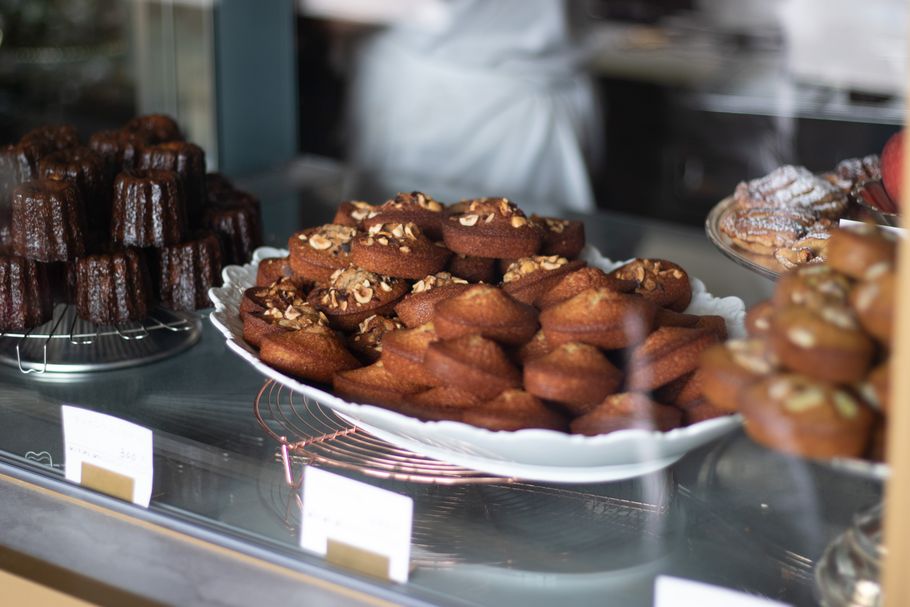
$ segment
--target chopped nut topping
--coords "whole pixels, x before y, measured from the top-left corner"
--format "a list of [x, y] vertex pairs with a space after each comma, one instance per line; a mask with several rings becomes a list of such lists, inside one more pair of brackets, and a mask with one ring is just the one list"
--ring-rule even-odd
[[521, 258], [510, 264], [503, 277], [503, 282], [506, 283], [517, 280], [534, 272], [543, 270], [548, 271], [557, 269], [568, 263], [568, 260], [564, 257], [553, 255], [551, 256], [534, 256]]
[[478, 222], [479, 216], [472, 214], [461, 216], [458, 220], [461, 225], [468, 227], [474, 226]]
[[859, 406], [856, 402], [850, 395], [843, 391], [839, 390], [834, 392], [834, 405], [843, 418], [854, 419], [859, 413]]
[[350, 214], [351, 218], [357, 221], [361, 221], [366, 218], [373, 209], [373, 205], [363, 201], [350, 201], [350, 204], [356, 208]]
[[468, 284], [468, 281], [454, 276], [448, 272], [440, 272], [433, 275], [429, 275], [418, 281], [413, 284], [411, 290], [412, 293], [418, 293], [425, 292], [437, 287], [452, 284]]
[[353, 341], [359, 345], [365, 347], [372, 349], [378, 352], [382, 352], [382, 340], [385, 334], [405, 327], [399, 320], [376, 315], [372, 315], [360, 323], [356, 333], [353, 337]]
[[558, 234], [563, 232], [569, 224], [569, 221], [552, 218], [542, 218], [544, 222], [546, 228], [550, 231]]
[[351, 241], [356, 233], [356, 228], [334, 224], [327, 224], [317, 229], [310, 234], [299, 234], [298, 237], [301, 241], [308, 242], [311, 248], [321, 251], [326, 251], [335, 254]]
[[773, 371], [773, 363], [767, 358], [766, 353], [759, 340], [731, 340], [726, 343], [726, 347], [730, 353], [732, 360], [741, 367], [753, 373], [760, 375], [764, 375]]
[[794, 389], [794, 387], [790, 381], [786, 379], [781, 379], [774, 381], [770, 384], [768, 392], [772, 399], [779, 400], [786, 398]]
[[369, 303], [372, 299], [373, 295], [373, 289], [365, 287], [359, 287], [353, 291], [354, 299], [360, 304], [365, 304]]
[[872, 280], [884, 274], [891, 269], [891, 263], [887, 261], [882, 261], [870, 266], [866, 271], [864, 275], [864, 280]]
[[510, 223], [513, 228], [520, 228], [527, 225], [528, 223], [527, 219], [519, 215], [513, 215], [511, 218]]
[[334, 272], [331, 277], [329, 286], [325, 290], [320, 299], [321, 303], [329, 307], [338, 308], [345, 312], [351, 305], [365, 305], [372, 301], [379, 288], [387, 292], [393, 290], [389, 282], [395, 280], [387, 277], [378, 275], [363, 269], [352, 266]]
[[857, 309], [861, 312], [865, 312], [869, 310], [873, 303], [879, 297], [879, 288], [877, 283], [865, 283], [867, 284], [862, 284], [857, 287], [857, 293], [855, 301]]
[[851, 329], [858, 328], [855, 319], [848, 309], [844, 307], [832, 307], [828, 306], [821, 309], [820, 313], [823, 319], [838, 327], [845, 329]]
[[785, 408], [793, 412], [801, 412], [822, 405], [826, 399], [823, 391], [817, 388], [810, 387], [800, 392], [796, 392], [784, 400], [783, 405]]
[[857, 388], [861, 396], [870, 404], [877, 409], [881, 409], [881, 404], [879, 401], [878, 395], [873, 385], [868, 382], [862, 382]]
[[381, 236], [376, 239], [377, 243], [383, 246], [387, 246], [389, 244], [389, 240], [385, 237]]
[[816, 343], [816, 340], [814, 334], [802, 327], [792, 327], [787, 332], [787, 336], [790, 341], [798, 346], [805, 348], [813, 347]]
[[318, 234], [314, 234], [309, 240], [309, 244], [313, 249], [320, 250], [326, 250], [332, 247], [332, 242], [326, 238]]
[[399, 247], [399, 251], [404, 254], [407, 254], [411, 252], [411, 251], [410, 247], [403, 245]]

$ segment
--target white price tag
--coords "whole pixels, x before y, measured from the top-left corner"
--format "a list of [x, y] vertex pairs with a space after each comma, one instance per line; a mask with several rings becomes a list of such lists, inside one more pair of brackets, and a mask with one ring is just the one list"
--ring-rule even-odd
[[[905, 235], [905, 228], [877, 224], [876, 227], [880, 229], [894, 233], [902, 237]], [[842, 218], [839, 221], [839, 227], [846, 228], [869, 225], [866, 223]]]
[[61, 408], [62, 413], [65, 450], [65, 477], [69, 480], [115, 496], [145, 507], [149, 505], [152, 490], [153, 468], [153, 435], [151, 430], [112, 416], [64, 404]]
[[660, 575], [655, 581], [655, 607], [789, 607], [785, 603], [742, 593], [732, 590], [694, 581]]
[[303, 505], [300, 542], [302, 548], [325, 556], [329, 561], [376, 576], [404, 583], [408, 579], [413, 506], [411, 498], [308, 466], [304, 469], [303, 494]]

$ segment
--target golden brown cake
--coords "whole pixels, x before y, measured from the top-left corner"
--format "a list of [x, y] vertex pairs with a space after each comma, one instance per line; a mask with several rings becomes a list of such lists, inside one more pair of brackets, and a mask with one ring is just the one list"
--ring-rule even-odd
[[394, 375], [424, 386], [438, 386], [443, 382], [424, 365], [426, 353], [430, 344], [438, 339], [432, 323], [426, 323], [420, 326], [408, 329], [395, 331], [384, 336], [381, 358], [387, 370]]
[[642, 344], [632, 352], [627, 370], [626, 389], [630, 391], [646, 391], [655, 389], [694, 370], [698, 367], [700, 355], [706, 349], [719, 341], [715, 334], [705, 329], [677, 327], [661, 327], [649, 335]]
[[547, 293], [566, 275], [582, 267], [585, 263], [579, 260], [569, 261], [564, 257], [554, 255], [548, 256], [534, 256], [521, 258], [510, 264], [504, 273], [502, 289], [518, 301], [529, 304], [533, 304], [542, 296]]
[[344, 347], [343, 342], [335, 333], [321, 325], [316, 324], [299, 330], [277, 332], [267, 336], [261, 341], [260, 358], [269, 365], [281, 371], [297, 377], [322, 383], [330, 383], [336, 373], [359, 368], [361, 363]]
[[455, 253], [451, 258], [448, 265], [447, 270], [453, 275], [473, 283], [482, 282], [490, 284], [498, 282], [500, 277], [496, 259], [463, 255]]
[[530, 340], [537, 330], [537, 311], [531, 306], [516, 301], [499, 288], [488, 285], [473, 285], [463, 293], [436, 303], [433, 321], [438, 335], [444, 340], [471, 334], [478, 334], [505, 344], [520, 345]]
[[462, 414], [462, 420], [472, 425], [495, 431], [516, 431], [526, 429], [546, 429], [560, 431], [566, 431], [566, 418], [558, 412], [548, 407], [533, 395], [521, 390], [506, 390], [490, 400], [477, 407], [466, 409]]
[[662, 307], [668, 308], [674, 311], [681, 312], [687, 308], [691, 300], [692, 293], [688, 275], [680, 266], [670, 261], [659, 259], [636, 259], [611, 272], [611, 276], [621, 281], [635, 281], [636, 285], [634, 292]]
[[573, 433], [584, 434], [590, 436], [609, 433], [618, 430], [635, 429], [667, 431], [680, 426], [682, 415], [679, 409], [655, 402], [642, 393], [625, 392], [607, 396], [604, 401], [584, 415], [575, 418], [570, 424], [570, 429]]
[[771, 375], [778, 367], [778, 363], [767, 342], [761, 339], [733, 340], [710, 347], [702, 353], [699, 370], [701, 391], [707, 400], [717, 407], [730, 412], [738, 411], [741, 392], [747, 387], [763, 378]]
[[381, 275], [353, 266], [337, 270], [331, 275], [325, 288], [318, 286], [311, 291], [308, 297], [309, 303], [327, 315], [332, 325], [341, 330], [352, 331], [365, 319], [373, 315], [385, 315], [392, 312], [396, 303], [403, 297], [408, 288], [407, 283], [399, 279]]
[[339, 372], [334, 375], [333, 382], [334, 393], [345, 399], [357, 403], [372, 404], [394, 409], [398, 408], [407, 401], [409, 396], [421, 391], [422, 386], [391, 374], [385, 369], [382, 360], [365, 367]]
[[503, 350], [496, 342], [475, 334], [442, 341], [436, 341], [429, 344], [424, 359], [424, 366], [445, 384], [454, 386], [471, 392], [484, 399], [491, 399], [504, 390], [521, 387], [521, 373], [511, 362]]
[[896, 261], [897, 241], [893, 236], [869, 224], [861, 227], [833, 230], [828, 245], [828, 256], [827, 261], [830, 268], [857, 280], [863, 279], [867, 272], [879, 264], [893, 265]]
[[872, 411], [849, 393], [830, 384], [799, 375], [782, 375], [764, 379], [746, 388], [741, 395], [741, 411], [744, 417], [746, 431], [755, 441], [774, 449], [811, 458], [860, 457], [869, 443], [875, 417]]
[[540, 295], [535, 302], [536, 306], [542, 310], [555, 304], [564, 301], [585, 290], [592, 288], [606, 288], [621, 293], [631, 293], [638, 285], [637, 281], [620, 279], [613, 275], [609, 275], [600, 269], [593, 267], [584, 267], [573, 271], [563, 277], [546, 292]]
[[468, 282], [447, 272], [441, 272], [426, 276], [414, 283], [411, 287], [411, 292], [402, 299], [395, 307], [395, 312], [404, 324], [409, 327], [416, 327], [432, 320], [435, 313], [435, 306], [437, 302], [453, 297], [462, 293], [470, 287]]
[[294, 273], [308, 280], [325, 283], [335, 271], [350, 266], [350, 245], [357, 232], [355, 228], [332, 224], [327, 224], [322, 226], [307, 229], [292, 235], [288, 242], [290, 264]]
[[395, 318], [377, 315], [372, 315], [363, 320], [349, 337], [347, 343], [351, 351], [361, 359], [368, 363], [372, 363], [379, 359], [383, 349], [384, 336], [403, 328], [403, 324]]
[[849, 383], [861, 380], [871, 366], [874, 349], [874, 343], [861, 329], [849, 307], [824, 307], [819, 312], [805, 307], [791, 306], [777, 311], [772, 320], [772, 327], [769, 337], [774, 353], [784, 367], [817, 379], [837, 383]]
[[530, 223], [522, 211], [512, 202], [504, 198], [482, 198], [467, 202], [447, 212], [442, 224], [443, 238], [447, 247], [454, 252], [469, 256], [505, 259], [515, 259], [536, 254], [543, 240], [543, 233], [539, 226]]
[[540, 254], [546, 256], [556, 255], [570, 259], [574, 259], [578, 257], [585, 245], [585, 229], [582, 221], [532, 215], [529, 220], [543, 228], [543, 239]]
[[589, 411], [620, 386], [623, 376], [622, 372], [609, 362], [605, 356], [595, 347], [578, 343], [568, 343], [560, 346], [547, 354], [526, 362], [523, 371], [524, 386], [526, 391], [540, 398], [561, 403], [572, 415], [580, 415]]
[[545, 309], [540, 315], [540, 323], [549, 343], [554, 346], [569, 342], [586, 343], [610, 350], [629, 347], [641, 343], [651, 331], [654, 324], [656, 305], [640, 296], [621, 294], [606, 288], [586, 290], [565, 301]]
[[413, 223], [432, 240], [436, 241], [442, 238], [441, 224], [445, 208], [443, 204], [424, 193], [415, 191], [410, 193], [400, 193], [390, 200], [369, 210], [366, 217], [361, 220], [366, 230], [374, 225], [386, 223]]
[[414, 223], [374, 223], [369, 226], [366, 233], [356, 236], [351, 243], [351, 259], [354, 264], [371, 271], [400, 278], [419, 279], [440, 271], [444, 268], [451, 254], [445, 247], [439, 246], [426, 237]]

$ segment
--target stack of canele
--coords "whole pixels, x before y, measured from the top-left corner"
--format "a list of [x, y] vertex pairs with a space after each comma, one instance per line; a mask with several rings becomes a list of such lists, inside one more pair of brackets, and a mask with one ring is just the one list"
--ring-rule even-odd
[[207, 289], [220, 283], [221, 264], [244, 263], [262, 242], [259, 200], [236, 189], [221, 174], [207, 174], [204, 150], [184, 139], [174, 119], [160, 114], [134, 118], [120, 129], [96, 132], [83, 144], [72, 126], [45, 126], [29, 132], [16, 143], [0, 147], [0, 332], [26, 330], [51, 320], [55, 303], [73, 304], [80, 318], [98, 324], [116, 324], [145, 319], [155, 303], [172, 310], [188, 311], [209, 306]]

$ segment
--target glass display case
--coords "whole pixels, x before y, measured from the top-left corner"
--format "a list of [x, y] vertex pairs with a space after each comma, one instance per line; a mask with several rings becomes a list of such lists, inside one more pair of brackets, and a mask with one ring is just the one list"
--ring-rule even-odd
[[[418, 422], [384, 408], [338, 405], [323, 381], [315, 389], [264, 365], [248, 345], [236, 307], [257, 269], [235, 262], [222, 240], [223, 280], [211, 280], [216, 307], [158, 305], [137, 321], [89, 323], [77, 303], [59, 303], [48, 324], [0, 331], [0, 574], [0, 584], [22, 582], [31, 598], [48, 591], [99, 604], [246, 604], [283, 601], [330, 605], [655, 604], [655, 583], [661, 576], [687, 579], [793, 605], [881, 605], [882, 508], [889, 465], [857, 458], [809, 458], [763, 447], [744, 431], [741, 414], [706, 419], [665, 433], [628, 430], [647, 438], [618, 444], [563, 433], [555, 442], [520, 442], [452, 421]], [[633, 258], [673, 260], [694, 280], [689, 314], [720, 315], [731, 339], [746, 337], [746, 311], [774, 297], [784, 269], [743, 253], [720, 229], [721, 200], [733, 195], [736, 185], [793, 162], [820, 174], [850, 156], [877, 153], [902, 122], [903, 86], [885, 86], [888, 65], [856, 81], [816, 63], [811, 33], [795, 28], [813, 3], [789, 2], [783, 26], [758, 19], [744, 24], [714, 3], [653, 2], [640, 14], [617, 2], [586, 2], [579, 14], [593, 31], [586, 70], [606, 97], [605, 157], [588, 165], [597, 206], [584, 210], [528, 199], [528, 208], [584, 222], [588, 265], [610, 270]], [[224, 35], [242, 31], [247, 9], [229, 0], [219, 3], [91, 3], [84, 10], [107, 18], [91, 28], [76, 13], [66, 22], [83, 35], [60, 36], [52, 24], [64, 11], [47, 1], [43, 17], [24, 5], [1, 9], [0, 77], [10, 83], [0, 106], [5, 144], [40, 124], [73, 122], [81, 135], [120, 127], [137, 113], [170, 112], [209, 160], [261, 209], [261, 245], [252, 262], [277, 256], [304, 227], [332, 223], [341, 200], [364, 199], [377, 204], [395, 193], [374, 191], [380, 181], [358, 182], [337, 144], [344, 115], [337, 107], [328, 120], [317, 95], [356, 95], [313, 74], [350, 77], [350, 44], [403, 16], [351, 13], [321, 2], [277, 3], [260, 15], [275, 33], [245, 59]], [[303, 470], [312, 465], [413, 499], [409, 580], [398, 584], [339, 566], [300, 548]], [[149, 507], [138, 506], [66, 480], [62, 404], [115, 416], [153, 431], [154, 477]], [[751, 157], [728, 155], [707, 141], [709, 131], [743, 145], [759, 133], [780, 138]], [[73, 75], [78, 94], [65, 98], [34, 93], [43, 69]], [[476, 196], [473, 185], [424, 174], [418, 186], [447, 200]], [[630, 141], [627, 157], [613, 160], [633, 124], [656, 123], [655, 150]], [[87, 55], [64, 66], [24, 67], [28, 58], [71, 55], [49, 51], [55, 45], [76, 46]], [[243, 83], [254, 81], [268, 94], [253, 136], [243, 118], [257, 100]], [[143, 243], [162, 300], [160, 271], [168, 244]], [[142, 141], [134, 168], [144, 176], [155, 168], [146, 151], [162, 142]], [[862, 135], [830, 151], [823, 144], [834, 130]], [[216, 200], [220, 186], [209, 180], [207, 203], [212, 209], [250, 207]], [[7, 257], [24, 247], [8, 229], [0, 240]], [[3, 189], [2, 224], [20, 183]], [[624, 366], [632, 353], [614, 347], [609, 360]], [[153, 78], [140, 77], [165, 61], [173, 64]], [[34, 30], [48, 49], [24, 44]], [[190, 182], [184, 168], [176, 169], [182, 193]], [[656, 399], [665, 383], [641, 390]], [[875, 345], [875, 361], [887, 360], [885, 347]], [[101, 97], [117, 109], [99, 112]], [[629, 198], [642, 183], [640, 203]], [[895, 6], [880, 7], [896, 20]]]

